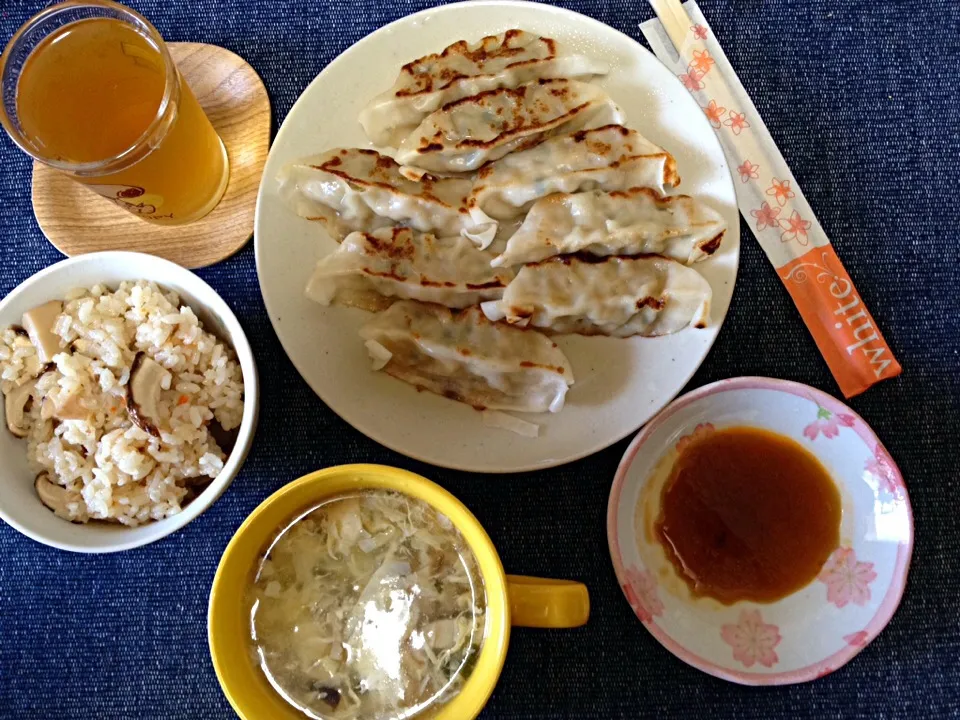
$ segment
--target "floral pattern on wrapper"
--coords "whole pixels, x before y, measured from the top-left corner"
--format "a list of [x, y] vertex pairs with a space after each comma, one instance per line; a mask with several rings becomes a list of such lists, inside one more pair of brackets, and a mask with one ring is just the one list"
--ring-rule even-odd
[[783, 230], [781, 237], [781, 242], [789, 242], [795, 240], [802, 246], [807, 246], [809, 243], [808, 231], [812, 223], [801, 218], [798, 211], [794, 210], [790, 217], [786, 219], [780, 220], [780, 226]]
[[750, 124], [746, 119], [745, 114], [737, 112], [731, 110], [729, 114], [728, 119], [724, 121], [724, 125], [730, 128], [731, 132], [735, 135], [739, 135], [743, 130], [749, 128]]
[[703, 74], [695, 69], [691, 68], [688, 72], [680, 75], [679, 78], [686, 88], [691, 91], [703, 89], [704, 85], [702, 81]]
[[741, 182], [746, 183], [753, 179], [757, 179], [759, 176], [759, 165], [752, 163], [749, 159], [745, 159], [744, 161], [737, 169], [740, 175]]
[[690, 67], [697, 70], [701, 75], [705, 75], [715, 65], [715, 61], [709, 54], [708, 50], [693, 50], [693, 58], [690, 63]]
[[722, 118], [726, 111], [726, 108], [719, 106], [714, 100], [710, 100], [707, 106], [703, 108], [704, 112], [711, 124], [715, 129], [719, 129], [722, 125]]
[[771, 185], [765, 192], [765, 195], [773, 197], [781, 208], [786, 204], [788, 200], [795, 197], [795, 193], [791, 188], [791, 184], [790, 180], [781, 180], [777, 178], [773, 178]]
[[760, 208], [751, 211], [751, 216], [756, 220], [757, 230], [760, 231], [770, 227], [779, 227], [779, 222], [778, 217], [782, 208], [772, 206], [765, 201]]

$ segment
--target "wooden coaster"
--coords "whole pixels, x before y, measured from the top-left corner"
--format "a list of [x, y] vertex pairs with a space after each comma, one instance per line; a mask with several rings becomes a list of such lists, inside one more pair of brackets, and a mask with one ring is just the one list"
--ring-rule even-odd
[[188, 268], [204, 267], [229, 257], [245, 245], [253, 233], [256, 198], [269, 147], [271, 114], [268, 95], [260, 77], [249, 64], [233, 52], [216, 46], [197, 43], [168, 43], [170, 53], [227, 148], [230, 165], [229, 184], [218, 206], [205, 217], [193, 223], [177, 226], [163, 226], [141, 220], [55, 170], [39, 162], [34, 162], [32, 198], [35, 215], [42, 231], [54, 246], [68, 256], [107, 250], [134, 250], [163, 257]]

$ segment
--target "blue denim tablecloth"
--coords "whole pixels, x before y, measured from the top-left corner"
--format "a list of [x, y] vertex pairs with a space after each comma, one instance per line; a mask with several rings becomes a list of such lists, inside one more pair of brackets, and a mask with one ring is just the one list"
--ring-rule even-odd
[[[363, 460], [398, 465], [433, 477], [463, 499], [485, 525], [512, 572], [582, 579], [590, 588], [594, 610], [588, 627], [567, 632], [514, 632], [507, 665], [483, 718], [688, 718], [708, 713], [715, 718], [960, 718], [960, 477], [957, 449], [960, 438], [960, 212], [957, 197], [960, 115], [955, 89], [960, 56], [958, 0], [701, 0], [700, 4], [905, 371], [851, 402], [871, 424], [903, 469], [917, 521], [914, 562], [903, 604], [888, 628], [849, 665], [815, 683], [783, 688], [744, 688], [709, 677], [683, 664], [656, 643], [635, 618], [617, 586], [606, 549], [605, 510], [609, 486], [625, 443], [560, 469], [514, 476], [485, 477], [432, 468], [388, 451], [346, 425], [313, 395], [281, 351], [257, 289], [252, 245], [228, 261], [199, 273], [227, 299], [251, 338], [262, 376], [262, 418], [253, 451], [238, 478], [216, 505], [182, 531], [147, 548], [108, 556], [80, 556], [43, 547], [0, 524], [0, 716], [12, 718], [233, 718], [212, 670], [206, 643], [207, 594], [221, 552], [243, 518], [267, 495], [296, 476], [323, 466]], [[215, 43], [241, 54], [259, 71], [271, 95], [275, 129], [306, 84], [341, 51], [381, 25], [432, 4], [424, 1], [308, 0], [136, 0], [131, 4], [150, 18], [167, 40]], [[718, 342], [689, 387], [736, 375], [767, 375], [800, 381], [839, 393], [782, 285], [746, 230], [736, 294]], [[60, 257], [39, 232], [30, 207], [30, 163], [4, 136], [0, 146], [0, 289], [4, 292]], [[643, 0], [572, 0], [562, 4], [639, 38], [638, 23], [653, 15]], [[0, 35], [4, 41], [42, 4], [40, 0], [0, 0]]]

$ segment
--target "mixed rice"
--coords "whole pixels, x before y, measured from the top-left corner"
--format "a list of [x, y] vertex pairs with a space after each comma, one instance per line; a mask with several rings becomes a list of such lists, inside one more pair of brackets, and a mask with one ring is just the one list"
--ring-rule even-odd
[[[102, 285], [69, 293], [52, 326], [58, 350], [47, 363], [33, 335], [16, 326], [0, 333], [0, 388], [8, 399], [19, 387], [23, 396], [22, 432], [41, 498], [57, 514], [72, 521], [109, 520], [132, 526], [174, 515], [223, 468], [226, 455], [213, 435], [239, 428], [243, 412], [243, 382], [241, 369], [231, 349], [204, 330], [191, 308], [181, 304], [177, 295], [150, 282], [123, 282], [115, 292]], [[152, 368], [153, 389], [148, 419], [132, 393], [131, 374], [148, 365]], [[7, 425], [13, 421], [7, 399]]]

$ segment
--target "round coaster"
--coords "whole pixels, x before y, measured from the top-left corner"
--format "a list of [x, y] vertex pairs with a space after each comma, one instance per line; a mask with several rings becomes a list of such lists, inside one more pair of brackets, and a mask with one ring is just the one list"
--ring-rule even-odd
[[268, 95], [261, 79], [249, 64], [233, 52], [216, 46], [198, 43], [168, 43], [170, 53], [227, 148], [230, 165], [229, 184], [218, 206], [202, 219], [186, 225], [164, 226], [143, 221], [75, 182], [65, 175], [39, 162], [34, 162], [32, 199], [35, 215], [42, 231], [54, 246], [68, 256], [108, 250], [133, 250], [163, 257], [187, 268], [203, 267], [227, 258], [242, 248], [252, 236], [257, 192], [269, 148], [271, 111]]

